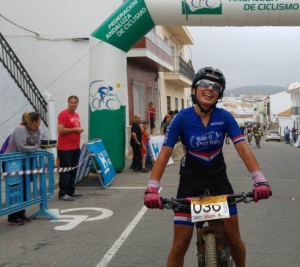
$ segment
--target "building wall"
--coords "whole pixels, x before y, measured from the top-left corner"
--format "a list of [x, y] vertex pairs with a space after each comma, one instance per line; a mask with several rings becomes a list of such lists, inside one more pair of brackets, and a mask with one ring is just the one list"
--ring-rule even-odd
[[[144, 87], [145, 97], [144, 102], [145, 100], [145, 113], [140, 115], [144, 115], [145, 120], [149, 121], [149, 92], [148, 87], [156, 88], [156, 90], [158, 85], [157, 82], [157, 72], [154, 70], [149, 69], [144, 66], [137, 65], [132, 63], [128, 62], [127, 66], [128, 92], [128, 99], [129, 105], [128, 109], [129, 115], [129, 122], [130, 126], [133, 122], [134, 118], [134, 101], [138, 99], [134, 99], [133, 94], [133, 82], [137, 82], [143, 85]], [[158, 101], [160, 101], [155, 99], [155, 90], [152, 90], [152, 96], [154, 100], [154, 104]]]
[[291, 98], [290, 94], [285, 91], [281, 92], [276, 94], [270, 95], [270, 120], [274, 123], [277, 117], [277, 114], [292, 107]]
[[[79, 40], [75, 38], [86, 38], [117, 8], [124, 2], [121, 0], [91, 0], [87, 1], [79, 0], [46, 0], [42, 1], [32, 0], [21, 1], [1, 0], [1, 14], [6, 18], [23, 27], [39, 34], [39, 35], [33, 33], [25, 30], [8, 22], [4, 19], [0, 19], [0, 30], [22, 63], [37, 86], [42, 94], [46, 90], [55, 97], [56, 117], [60, 111], [67, 107], [67, 99], [69, 95], [74, 94], [78, 96], [80, 100], [78, 108], [78, 112], [81, 118], [82, 126], [85, 130], [82, 136], [82, 142], [86, 141], [88, 137], [88, 117], [89, 59], [89, 41]], [[11, 104], [12, 109], [9, 114], [15, 113], [15, 105], [19, 100], [15, 99]]]

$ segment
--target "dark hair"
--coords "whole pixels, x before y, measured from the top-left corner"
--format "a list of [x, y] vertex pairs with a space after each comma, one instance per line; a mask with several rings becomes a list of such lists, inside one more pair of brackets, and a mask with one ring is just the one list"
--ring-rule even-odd
[[149, 122], [147, 121], [143, 121], [142, 124], [145, 125], [149, 125]]
[[74, 98], [78, 101], [76, 102], [79, 102], [79, 98], [77, 96], [73, 95], [72, 95], [68, 97], [68, 102], [73, 98]]

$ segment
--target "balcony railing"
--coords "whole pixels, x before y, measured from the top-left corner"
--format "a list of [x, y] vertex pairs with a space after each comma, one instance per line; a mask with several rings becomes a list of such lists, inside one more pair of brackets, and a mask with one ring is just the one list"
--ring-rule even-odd
[[0, 60], [9, 73], [23, 93], [35, 110], [41, 114], [41, 117], [46, 126], [48, 126], [46, 118], [47, 112], [47, 103], [34, 83], [22, 64], [18, 58], [1, 33], [0, 34]]
[[292, 115], [300, 115], [300, 107], [298, 106], [296, 107], [292, 107]]
[[188, 78], [188, 79], [192, 80], [195, 74], [195, 72], [193, 68], [188, 64], [179, 56], [177, 57], [175, 57], [175, 67], [174, 72], [176, 72], [182, 74]]

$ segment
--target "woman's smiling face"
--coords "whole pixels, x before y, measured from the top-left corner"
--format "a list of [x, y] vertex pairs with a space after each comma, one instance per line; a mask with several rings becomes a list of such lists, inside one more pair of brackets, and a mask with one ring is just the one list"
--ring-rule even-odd
[[219, 93], [214, 90], [212, 90], [212, 86], [210, 86], [207, 88], [199, 86], [197, 88], [197, 92], [196, 96], [199, 103], [206, 106], [210, 106], [214, 105], [217, 100], [219, 96]]

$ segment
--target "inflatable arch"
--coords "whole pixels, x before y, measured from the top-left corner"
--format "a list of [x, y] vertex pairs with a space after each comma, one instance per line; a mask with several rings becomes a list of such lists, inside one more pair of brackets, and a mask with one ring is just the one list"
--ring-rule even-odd
[[126, 116], [126, 106], [128, 105], [126, 63], [126, 53], [156, 25], [167, 26], [171, 25], [176, 26], [300, 26], [300, 0], [294, 0], [168, 0], [127, 0], [101, 25], [91, 34], [90, 42], [89, 113], [89, 140], [96, 138], [102, 138], [116, 171], [121, 171], [125, 166]]

